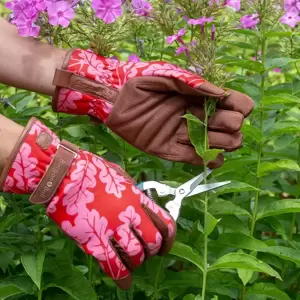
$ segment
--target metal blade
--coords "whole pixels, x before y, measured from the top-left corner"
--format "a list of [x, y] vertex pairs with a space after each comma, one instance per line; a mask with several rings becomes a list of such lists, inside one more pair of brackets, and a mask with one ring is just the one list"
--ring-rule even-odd
[[199, 185], [190, 193], [186, 196], [188, 197], [205, 192], [216, 189], [229, 184], [232, 182], [230, 181], [226, 181], [222, 182], [214, 183], [209, 184]]
[[[202, 173], [197, 176], [191, 179], [183, 184], [177, 188], [176, 189], [176, 193], [180, 192], [179, 193], [181, 196], [186, 197], [204, 180], [204, 173]], [[207, 168], [206, 175], [206, 176], [210, 175], [210, 174], [213, 170]]]

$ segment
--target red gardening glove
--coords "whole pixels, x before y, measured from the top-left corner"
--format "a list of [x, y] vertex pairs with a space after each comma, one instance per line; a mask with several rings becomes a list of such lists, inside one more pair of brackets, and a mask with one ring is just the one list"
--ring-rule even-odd
[[[90, 51], [74, 50], [68, 53], [61, 70], [56, 70], [53, 84], [57, 87], [53, 102], [54, 111], [72, 114], [87, 115], [104, 123], [114, 132], [137, 148], [150, 154], [169, 160], [195, 164], [203, 164], [203, 160], [197, 155], [188, 135], [187, 121], [181, 117], [189, 110], [200, 119], [204, 119], [204, 110], [203, 105], [207, 96], [215, 98], [218, 102], [218, 108], [215, 115], [209, 118], [208, 135], [210, 147], [233, 151], [242, 146], [242, 135], [240, 131], [244, 118], [249, 115], [253, 108], [253, 102], [248, 96], [233, 90], [226, 91], [206, 81], [195, 74], [163, 61], [151, 62], [124, 62], [99, 56]], [[212, 167], [219, 167], [223, 161], [221, 154]]]
[[61, 142], [55, 134], [39, 121], [33, 118], [28, 124], [13, 152], [2, 174], [0, 181], [0, 188], [6, 192], [22, 194], [31, 194], [30, 202], [37, 204], [47, 204], [47, 215], [87, 253], [94, 256], [103, 270], [116, 281], [120, 288], [125, 289], [131, 286], [131, 272], [148, 258], [156, 254], [163, 255], [168, 253], [172, 246], [175, 238], [176, 225], [171, 216], [136, 188], [132, 179], [119, 167], [93, 154], [83, 150], [66, 141]]

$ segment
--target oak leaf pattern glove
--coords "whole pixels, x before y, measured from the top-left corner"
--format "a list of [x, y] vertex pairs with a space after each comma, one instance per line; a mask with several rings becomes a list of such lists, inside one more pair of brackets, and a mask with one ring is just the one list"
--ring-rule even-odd
[[[247, 96], [239, 92], [231, 90], [226, 91], [210, 83], [193, 73], [163, 61], [143, 62], [124, 62], [99, 56], [90, 51], [76, 49], [68, 52], [61, 70], [57, 68], [53, 82], [56, 87], [53, 103], [53, 111], [79, 115], [88, 115], [95, 120], [102, 122], [118, 135], [131, 144], [142, 151], [169, 160], [195, 164], [203, 164], [202, 160], [196, 153], [190, 141], [188, 134], [187, 121], [181, 117], [189, 111], [199, 118], [204, 119], [204, 109], [203, 105], [207, 97], [212, 97], [218, 100], [216, 114], [209, 118], [208, 136], [210, 147], [233, 151], [242, 146], [242, 135], [240, 131], [244, 118], [249, 115], [253, 108], [253, 101]], [[221, 154], [211, 167], [218, 167], [224, 162]]]
[[37, 119], [32, 118], [29, 122], [8, 161], [1, 176], [0, 183], [1, 190], [11, 193], [24, 194], [31, 194], [30, 201], [36, 204], [46, 204], [46, 214], [88, 254], [94, 256], [103, 270], [123, 289], [129, 288], [132, 280], [131, 272], [148, 258], [156, 254], [163, 255], [168, 253], [172, 246], [175, 238], [176, 226], [174, 221], [170, 215], [135, 187], [133, 180], [120, 167], [78, 147], [66, 141], [60, 141], [54, 133]]

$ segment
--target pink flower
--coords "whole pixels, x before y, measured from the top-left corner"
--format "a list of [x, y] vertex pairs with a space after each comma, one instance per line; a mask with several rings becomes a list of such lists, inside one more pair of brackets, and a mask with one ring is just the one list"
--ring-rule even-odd
[[241, 7], [240, 2], [240, 0], [226, 0], [225, 3], [225, 5], [232, 8], [236, 11], [239, 11]]
[[253, 28], [260, 22], [257, 12], [256, 14], [246, 15], [240, 18], [240, 22], [241, 22], [243, 28]]
[[287, 11], [296, 7], [298, 3], [297, 2], [299, 1], [295, 0], [285, 0], [284, 3], [284, 9]]
[[48, 7], [48, 11], [49, 21], [50, 24], [55, 26], [60, 25], [63, 27], [67, 27], [70, 23], [72, 19], [73, 17], [74, 19], [74, 11], [70, 4], [68, 2], [64, 1], [60, 1], [56, 2], [52, 2]]
[[123, 13], [121, 5], [121, 0], [92, 0], [92, 7], [95, 11], [97, 17], [103, 20], [106, 24], [112, 23]]
[[211, 38], [213, 42], [215, 39], [215, 35], [216, 29], [214, 24], [213, 23], [211, 30]]
[[128, 61], [130, 61], [131, 62], [136, 63], [141, 61], [139, 57], [135, 54], [131, 54], [130, 56], [129, 54]]
[[276, 68], [275, 69], [274, 67], [273, 72], [280, 73], [281, 71], [282, 70], [278, 67]]
[[282, 24], [286, 24], [291, 27], [294, 28], [296, 25], [300, 20], [299, 14], [298, 13], [290, 12], [286, 12], [280, 20], [280, 21]]
[[178, 55], [184, 52], [187, 53], [188, 51], [187, 47], [183, 46], [179, 46], [181, 47], [177, 48], [176, 53], [175, 51], [176, 55]]
[[188, 24], [193, 25], [204, 25], [205, 23], [209, 23], [213, 21], [214, 17], [210, 17], [208, 18], [204, 16], [205, 17], [202, 17], [198, 19], [190, 19], [188, 22]]
[[31, 0], [31, 4], [36, 10], [40, 11], [44, 11], [45, 10], [47, 6], [45, 1], [43, 0], [33, 0], [32, 2]]
[[147, 16], [150, 12], [152, 10], [152, 6], [151, 5], [148, 1], [142, 0], [132, 0], [131, 4], [134, 9], [136, 14], [143, 16]]
[[17, 20], [20, 16], [24, 16], [22, 18], [23, 23], [26, 20], [33, 22], [37, 19], [38, 15], [37, 10], [32, 6], [30, 1], [26, 0], [20, 0], [22, 1], [15, 2], [15, 4], [13, 8], [14, 12], [14, 20]]
[[186, 28], [182, 28], [184, 29], [181, 29], [175, 34], [171, 36], [167, 36], [166, 41], [167, 44], [172, 44], [174, 41], [179, 40], [180, 43], [182, 40], [181, 38], [184, 34], [185, 36], [186, 30]]

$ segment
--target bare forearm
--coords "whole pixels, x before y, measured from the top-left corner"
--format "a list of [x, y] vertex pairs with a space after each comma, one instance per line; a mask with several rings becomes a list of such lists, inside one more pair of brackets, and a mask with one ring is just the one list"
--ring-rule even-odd
[[0, 139], [1, 143], [0, 152], [0, 175], [6, 162], [9, 156], [17, 142], [22, 133], [23, 129], [23, 127], [1, 115], [0, 116]]
[[59, 49], [47, 44], [39, 42], [32, 38], [27, 38], [19, 36], [15, 27], [0, 17], [0, 82], [12, 86], [40, 93], [52, 96], [55, 88], [52, 84], [55, 69], [61, 67], [65, 54], [65, 50]]

